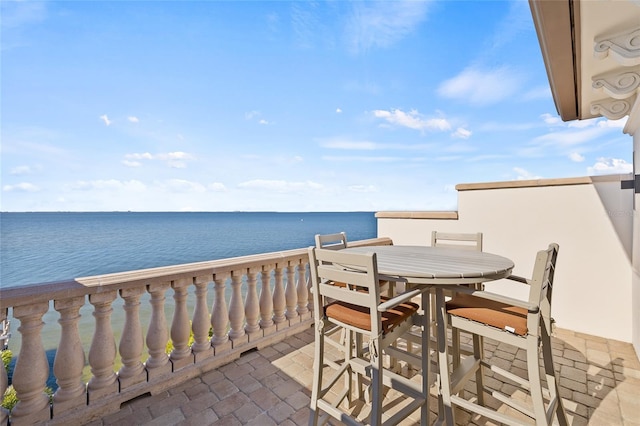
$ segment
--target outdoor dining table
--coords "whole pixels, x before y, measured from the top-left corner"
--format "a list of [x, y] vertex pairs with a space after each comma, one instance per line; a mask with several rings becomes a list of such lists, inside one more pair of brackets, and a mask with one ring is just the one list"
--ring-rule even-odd
[[[412, 286], [425, 285], [433, 288], [436, 300], [436, 317], [438, 356], [438, 363], [444, 363], [448, 366], [448, 360], [444, 289], [452, 289], [459, 284], [475, 284], [505, 278], [511, 275], [514, 264], [511, 259], [491, 253], [464, 249], [424, 246], [394, 245], [385, 246], [362, 246], [343, 249], [344, 251], [356, 253], [376, 253], [378, 270], [379, 274], [398, 278]], [[451, 407], [443, 407], [441, 397], [439, 397], [439, 423], [444, 421], [448, 424], [453, 424], [454, 420]], [[430, 347], [422, 348], [423, 356], [430, 354]], [[423, 307], [424, 315], [430, 316], [429, 307]], [[428, 370], [422, 374], [430, 375]]]

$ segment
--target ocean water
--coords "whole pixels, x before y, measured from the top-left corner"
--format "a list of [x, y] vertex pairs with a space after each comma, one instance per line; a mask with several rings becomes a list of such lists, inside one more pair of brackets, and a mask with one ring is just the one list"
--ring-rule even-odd
[[8, 287], [72, 279], [78, 277], [203, 261], [305, 247], [314, 245], [314, 234], [345, 231], [351, 241], [377, 237], [376, 220], [373, 212], [338, 212], [334, 213], [220, 212], [188, 213], [178, 212], [141, 213], [135, 212], [35, 213], [0, 213], [0, 287]]
[[[193, 213], [136, 213], [132, 212], [66, 213], [0, 213], [0, 284], [2, 288], [72, 279], [77, 277], [211, 260], [306, 247], [314, 244], [314, 235], [344, 231], [351, 241], [377, 237], [377, 227], [374, 212], [320, 213], [231, 212]], [[50, 375], [46, 384], [54, 390], [58, 387], [52, 374], [56, 349], [60, 339], [59, 314], [51, 307], [43, 318], [45, 324], [41, 334], [49, 365]], [[80, 311], [79, 329], [83, 350], [88, 354], [95, 325], [91, 305], [87, 303]], [[10, 379], [21, 343], [18, 320], [10, 312], [12, 337], [8, 346], [15, 354], [9, 370]], [[111, 320], [115, 339], [119, 342], [124, 324], [123, 301], [117, 298]], [[145, 334], [150, 315], [147, 293], [141, 299], [140, 319]], [[172, 289], [166, 295], [165, 315], [170, 322], [173, 314]], [[194, 300], [193, 288], [189, 288], [189, 306], [193, 306]], [[82, 380], [90, 379], [90, 369], [85, 367]], [[208, 292], [208, 306], [213, 302], [213, 291]], [[116, 357], [116, 370], [120, 365], [120, 359]]]

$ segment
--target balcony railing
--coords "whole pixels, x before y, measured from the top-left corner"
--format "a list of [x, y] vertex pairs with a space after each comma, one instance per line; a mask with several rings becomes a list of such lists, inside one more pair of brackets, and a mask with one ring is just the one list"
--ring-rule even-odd
[[[76, 280], [4, 289], [0, 290], [0, 321], [10, 318], [21, 322], [10, 343], [20, 340], [19, 349], [9, 347], [18, 355], [11, 379], [19, 401], [10, 412], [0, 412], [0, 424], [6, 424], [9, 417], [13, 426], [38, 423], [61, 424], [73, 419], [74, 423], [89, 421], [118, 410], [121, 404], [144, 394], [155, 394], [236, 359], [244, 352], [273, 344], [308, 328], [312, 322], [310, 307], [307, 249], [285, 251], [82, 278]], [[43, 337], [56, 336], [53, 372], [50, 371]], [[354, 242], [349, 245], [389, 245], [392, 241], [386, 237]], [[8, 385], [7, 372], [2, 364], [0, 372], [0, 396]], [[58, 387], [51, 398], [45, 392], [51, 372]], [[94, 315], [87, 332], [81, 313], [88, 310]], [[87, 334], [92, 335], [87, 358], [82, 340]], [[115, 317], [124, 318], [115, 330], [111, 327]], [[166, 303], [168, 293], [173, 293], [173, 302]], [[172, 319], [169, 327], [166, 311], [170, 311]], [[57, 317], [58, 326], [48, 319]]]

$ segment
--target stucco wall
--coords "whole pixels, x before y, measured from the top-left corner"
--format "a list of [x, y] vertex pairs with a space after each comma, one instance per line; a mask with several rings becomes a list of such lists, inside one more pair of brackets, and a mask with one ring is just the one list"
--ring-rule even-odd
[[[631, 178], [627, 174], [603, 177], [531, 182], [531, 185], [486, 184], [459, 185], [458, 219], [444, 219], [414, 218], [398, 218], [398, 214], [378, 212], [378, 235], [392, 238], [395, 244], [429, 244], [431, 231], [484, 232], [484, 250], [510, 257], [516, 263], [515, 274], [530, 277], [536, 252], [554, 241], [560, 245], [552, 314], [559, 327], [628, 342], [632, 342], [633, 316], [631, 252], [632, 243], [633, 191], [621, 189], [620, 180]], [[503, 281], [490, 284], [490, 288], [517, 297], [526, 298], [527, 288], [511, 281]]]

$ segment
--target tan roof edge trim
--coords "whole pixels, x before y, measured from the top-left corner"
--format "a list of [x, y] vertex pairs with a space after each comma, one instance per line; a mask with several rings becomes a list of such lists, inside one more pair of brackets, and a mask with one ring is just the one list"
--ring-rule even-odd
[[591, 176], [565, 178], [543, 179], [527, 180], [477, 183], [468, 183], [456, 185], [456, 190], [461, 191], [472, 190], [495, 189], [514, 188], [535, 187], [558, 186], [577, 185], [592, 184], [596, 182], [614, 182], [628, 179], [630, 175], [624, 174], [617, 174], [613, 175]]
[[435, 219], [458, 220], [458, 211], [385, 211], [375, 213], [375, 218], [396, 219]]

